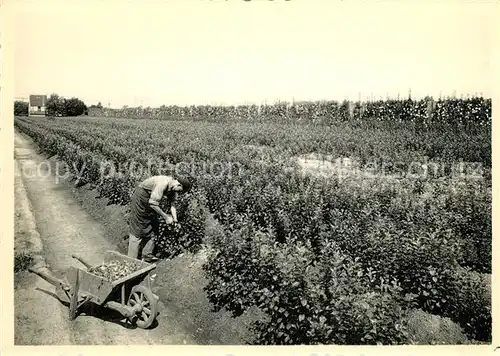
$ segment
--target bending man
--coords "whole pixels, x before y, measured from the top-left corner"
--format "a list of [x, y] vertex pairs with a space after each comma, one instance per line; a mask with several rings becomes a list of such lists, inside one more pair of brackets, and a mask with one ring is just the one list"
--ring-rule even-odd
[[[179, 178], [174, 179], [170, 176], [159, 175], [150, 177], [141, 182], [136, 188], [131, 200], [129, 226], [129, 239], [128, 256], [135, 258], [141, 257], [145, 262], [153, 262], [159, 260], [153, 254], [155, 239], [155, 235], [152, 223], [156, 214], [163, 218], [167, 224], [176, 224], [177, 220], [176, 209], [174, 204], [175, 198], [177, 193], [188, 191], [191, 187], [191, 183], [187, 179]], [[171, 203], [170, 214], [165, 213], [160, 207], [160, 203], [163, 197], [167, 197]], [[139, 254], [142, 246], [142, 254]]]

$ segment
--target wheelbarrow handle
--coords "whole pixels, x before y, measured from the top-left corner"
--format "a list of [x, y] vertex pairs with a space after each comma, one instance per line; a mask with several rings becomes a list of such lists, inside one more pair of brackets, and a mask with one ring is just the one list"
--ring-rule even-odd
[[85, 260], [80, 256], [76, 254], [72, 254], [72, 257], [76, 259], [88, 268], [91, 268], [92, 266], [89, 262]]
[[37, 275], [51, 284], [57, 287], [57, 286], [61, 286], [66, 287], [66, 284], [61, 280], [54, 276], [46, 269], [40, 269], [28, 268], [28, 271], [32, 273]]

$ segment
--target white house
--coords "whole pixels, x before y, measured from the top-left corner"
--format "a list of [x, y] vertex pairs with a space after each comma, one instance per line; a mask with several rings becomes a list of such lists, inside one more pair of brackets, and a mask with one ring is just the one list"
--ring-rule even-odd
[[30, 95], [29, 100], [29, 116], [46, 116], [46, 110], [47, 96], [45, 95]]

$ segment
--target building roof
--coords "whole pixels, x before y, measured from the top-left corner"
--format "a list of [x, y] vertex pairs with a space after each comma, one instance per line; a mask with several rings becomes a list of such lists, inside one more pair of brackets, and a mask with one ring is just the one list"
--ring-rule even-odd
[[45, 106], [45, 104], [47, 101], [47, 95], [30, 95], [29, 99], [31, 107], [32, 106]]

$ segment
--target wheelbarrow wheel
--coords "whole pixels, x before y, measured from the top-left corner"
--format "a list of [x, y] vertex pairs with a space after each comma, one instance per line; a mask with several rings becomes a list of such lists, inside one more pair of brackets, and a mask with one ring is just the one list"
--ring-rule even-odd
[[150, 327], [157, 315], [157, 300], [154, 295], [150, 289], [142, 285], [137, 285], [132, 288], [128, 303], [127, 302], [128, 306], [134, 308], [138, 304], [141, 306], [140, 311], [135, 315], [130, 320], [135, 323], [139, 327], [144, 329]]

